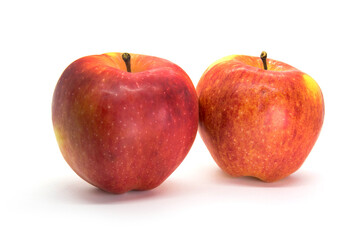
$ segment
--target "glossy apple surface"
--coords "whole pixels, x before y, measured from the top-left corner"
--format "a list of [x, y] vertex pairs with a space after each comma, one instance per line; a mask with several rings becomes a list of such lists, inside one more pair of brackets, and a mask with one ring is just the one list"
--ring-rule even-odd
[[222, 170], [233, 176], [252, 176], [267, 182], [272, 182], [284, 178], [299, 169], [312, 149], [319, 135], [324, 119], [324, 102], [322, 93], [317, 83], [308, 75], [287, 64], [267, 58], [268, 70], [264, 70], [263, 63], [259, 57], [255, 57], [240, 55], [232, 55], [219, 60], [210, 66], [203, 74], [196, 88], [199, 98], [199, 132], [213, 158]]
[[196, 135], [198, 123], [198, 102], [195, 89], [189, 77], [180, 67], [169, 61], [159, 58], [145, 55], [131, 54], [131, 72], [128, 72], [121, 53], [109, 53], [101, 55], [94, 55], [81, 58], [69, 65], [60, 77], [54, 92], [52, 104], [52, 117], [54, 130], [62, 155], [73, 170], [82, 178], [91, 184], [106, 191], [114, 193], [121, 193], [132, 190], [145, 190], [154, 188], [161, 184], [178, 166], [183, 160], [191, 148]]

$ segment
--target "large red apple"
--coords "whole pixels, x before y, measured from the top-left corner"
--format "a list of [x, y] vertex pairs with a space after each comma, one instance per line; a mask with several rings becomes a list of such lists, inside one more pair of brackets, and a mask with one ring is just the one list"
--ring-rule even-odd
[[59, 79], [54, 92], [52, 106], [52, 117], [54, 130], [62, 155], [73, 170], [82, 178], [91, 184], [106, 191], [114, 193], [121, 193], [131, 190], [145, 190], [154, 188], [161, 184], [178, 166], [184, 159], [191, 147], [196, 135], [198, 123], [198, 102], [195, 89], [189, 77], [180, 67], [169, 61], [156, 57], [134, 54], [109, 53], [101, 55], [96, 55], [80, 58], [68, 66]]
[[266, 54], [262, 54], [262, 58], [240, 55], [232, 55], [219, 60], [209, 67], [202, 76], [196, 88], [199, 98], [199, 131], [202, 138], [212, 156], [221, 169], [233, 176], [252, 176], [267, 182], [272, 182], [283, 178], [298, 170], [310, 152], [318, 137], [324, 120], [324, 102], [322, 93], [317, 83], [308, 75], [287, 64], [270, 59], [266, 59]]

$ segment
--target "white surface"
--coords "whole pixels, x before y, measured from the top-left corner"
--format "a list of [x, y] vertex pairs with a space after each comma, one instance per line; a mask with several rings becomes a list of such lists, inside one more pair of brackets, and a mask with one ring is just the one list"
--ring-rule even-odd
[[[359, 176], [360, 163], [359, 150], [359, 86], [359, 15], [356, 1], [237, 1], [126, 1], [3, 1], [0, 5], [1, 42], [0, 49], [0, 103], [1, 115], [0, 134], [1, 158], [0, 239], [243, 239], [359, 239]], [[311, 75], [321, 86], [325, 99], [326, 110], [324, 126], [315, 147], [300, 170], [284, 180], [270, 184], [247, 178], [230, 178], [218, 169], [199, 136], [189, 154], [180, 167], [159, 188], [146, 192], [132, 192], [121, 195], [110, 195], [97, 190], [80, 179], [63, 160], [54, 137], [51, 120], [51, 98], [56, 83], [63, 70], [73, 61], [83, 56], [114, 51], [123, 51], [157, 56], [173, 61], [186, 71], [196, 85], [205, 68], [219, 58], [232, 54], [258, 55], [265, 49], [271, 58], [285, 62]]]

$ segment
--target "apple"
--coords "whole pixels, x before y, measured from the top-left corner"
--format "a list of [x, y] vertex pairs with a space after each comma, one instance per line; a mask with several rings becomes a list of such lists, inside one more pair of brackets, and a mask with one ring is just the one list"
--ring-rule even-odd
[[69, 65], [62, 74], [57, 84], [53, 95], [52, 106], [52, 115], [53, 127], [60, 150], [65, 160], [76, 173], [87, 182], [105, 191], [113, 193], [122, 193], [132, 190], [146, 190], [154, 188], [161, 184], [179, 165], [187, 155], [194, 141], [198, 126], [198, 101], [194, 85], [186, 73], [177, 65], [167, 60], [151, 56], [123, 53], [105, 53], [107, 54], [87, 56], [79, 59]]
[[214, 160], [221, 169], [232, 176], [238, 177], [243, 176], [251, 176], [266, 182], [273, 182], [283, 178], [295, 172], [304, 162], [314, 145], [319, 135], [324, 119], [324, 102], [321, 90], [317, 83], [308, 75], [289, 65], [282, 62], [266, 58], [267, 54], [263, 52], [260, 58], [242, 55], [233, 55], [220, 59], [210, 66], [203, 74], [196, 88], [199, 99], [199, 133]]

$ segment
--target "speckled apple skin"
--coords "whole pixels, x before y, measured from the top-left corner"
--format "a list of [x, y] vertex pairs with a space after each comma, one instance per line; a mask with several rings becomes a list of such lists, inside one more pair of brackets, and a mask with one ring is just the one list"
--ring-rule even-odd
[[202, 76], [196, 88], [199, 99], [199, 133], [215, 161], [224, 171], [233, 176], [252, 176], [267, 182], [277, 181], [295, 172], [304, 162], [314, 145], [319, 135], [324, 119], [324, 102], [322, 93], [318, 85], [311, 77], [296, 69], [284, 63], [270, 59], [267, 60], [268, 70], [264, 70], [260, 58], [240, 55], [232, 55], [219, 60], [209, 67]]
[[150, 56], [131, 54], [131, 64], [132, 72], [128, 73], [124, 62], [121, 57], [121, 53], [109, 53], [84, 57], [74, 62], [65, 69], [56, 86], [53, 97], [52, 106], [52, 118], [55, 133], [62, 155], [73, 170], [82, 178], [91, 184], [103, 190], [114, 193], [122, 193], [132, 190], [146, 190], [154, 188], [161, 184], [178, 166], [183, 160], [191, 148], [197, 132], [198, 122], [198, 102], [195, 89], [189, 77], [180, 67], [166, 60]]

